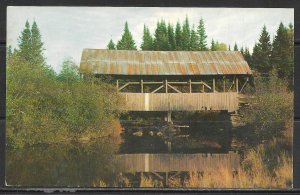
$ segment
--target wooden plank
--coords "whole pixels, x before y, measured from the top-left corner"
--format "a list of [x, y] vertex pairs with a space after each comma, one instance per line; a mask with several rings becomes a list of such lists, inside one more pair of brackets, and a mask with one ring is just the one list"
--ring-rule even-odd
[[[234, 92], [226, 92], [224, 93], [167, 93], [169, 94], [163, 93], [119, 93], [120, 96], [124, 98], [125, 102], [125, 106], [124, 110], [137, 111], [182, 111], [213, 110], [217, 111], [226, 110], [232, 112], [238, 110], [239, 106], [239, 98], [238, 93]], [[158, 90], [164, 86], [160, 86], [157, 90]]]

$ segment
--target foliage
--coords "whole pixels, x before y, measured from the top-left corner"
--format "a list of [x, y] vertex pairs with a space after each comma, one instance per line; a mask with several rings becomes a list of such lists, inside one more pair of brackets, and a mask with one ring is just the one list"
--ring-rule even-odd
[[219, 43], [218, 41], [216, 42], [215, 43], [214, 39], [212, 39], [211, 46], [210, 50], [213, 51], [227, 51], [227, 45], [224, 43]]
[[68, 85], [74, 82], [74, 81], [78, 81], [80, 78], [78, 72], [78, 68], [73, 59], [69, 57], [70, 58], [65, 58], [65, 59], [62, 64], [62, 68], [58, 76], [57, 75], [58, 80], [66, 82]]
[[206, 40], [207, 36], [205, 30], [204, 21], [201, 17], [198, 28], [197, 27], [197, 31], [199, 39], [199, 49], [200, 51], [204, 51], [207, 50], [207, 45]]
[[168, 32], [166, 24], [164, 20], [162, 20], [157, 22], [157, 27], [155, 31], [154, 38], [154, 50], [161, 51], [166, 51], [170, 50], [170, 45], [168, 36]]
[[210, 50], [212, 51], [216, 51], [216, 45], [214, 40], [213, 38], [211, 42], [211, 46]]
[[275, 66], [278, 72], [278, 76], [282, 78], [288, 78], [293, 77], [293, 67], [294, 63], [293, 54], [293, 40], [294, 32], [293, 27], [291, 24], [288, 28], [283, 25], [281, 22], [278, 28], [277, 33], [274, 39], [273, 44], [273, 48], [271, 56], [271, 61], [273, 65], [274, 66]]
[[188, 17], [186, 15], [186, 18], [182, 26], [182, 50], [190, 50], [190, 40], [191, 38], [190, 29]]
[[115, 50], [116, 49], [116, 45], [114, 43], [112, 39], [111, 38], [107, 46], [107, 49], [111, 50]]
[[[40, 143], [52, 143], [79, 136], [83, 133], [94, 132], [104, 136], [109, 134], [108, 127], [118, 114], [118, 110], [119, 100], [114, 88], [108, 84], [96, 80], [96, 78], [86, 79], [80, 79], [75, 63], [70, 58], [64, 61], [61, 73], [57, 77], [48, 67], [43, 60], [41, 36], [34, 24], [32, 30], [29, 34], [33, 35], [37, 34], [35, 38], [28, 38], [36, 41], [27, 42], [27, 39], [21, 38], [19, 43], [19, 47], [7, 60], [7, 105], [6, 109], [7, 123], [7, 143], [9, 147], [22, 147], [26, 145], [32, 145]], [[29, 23], [27, 21], [22, 36], [29, 28]], [[22, 56], [31, 56], [29, 59]], [[27, 43], [22, 43], [23, 39]], [[32, 52], [36, 52], [33, 57]]]
[[248, 63], [251, 68], [252, 65], [252, 57], [249, 51], [248, 47], [245, 47], [245, 50], [243, 54], [245, 59]]
[[124, 30], [121, 40], [118, 41], [117, 45], [117, 49], [120, 50], [136, 50], [135, 41], [133, 39], [131, 32], [129, 30], [127, 21], [126, 20]]
[[182, 35], [181, 24], [180, 26], [179, 20], [176, 25], [175, 33], [176, 49], [178, 51], [182, 50], [182, 44], [183, 40]]
[[264, 26], [261, 33], [259, 40], [259, 42], [254, 46], [252, 58], [253, 60], [253, 68], [257, 69], [259, 72], [264, 73], [269, 73], [272, 69], [272, 65], [270, 61], [270, 58], [272, 50], [272, 45], [270, 42], [270, 38], [269, 34], [266, 29], [266, 26]]
[[250, 106], [240, 111], [243, 117], [242, 119], [248, 126], [249, 133], [243, 132], [245, 139], [249, 134], [249, 139], [247, 142], [254, 144], [260, 143], [264, 140], [270, 140], [272, 137], [281, 136], [287, 124], [291, 123], [293, 116], [293, 93], [287, 89], [287, 83], [285, 80], [279, 79], [275, 73], [272, 73], [268, 78], [259, 76], [255, 77], [255, 89], [254, 98], [249, 97], [246, 102], [249, 102]]
[[227, 51], [227, 45], [224, 43], [220, 43], [217, 41], [215, 45], [216, 52], [217, 51]]
[[194, 29], [194, 25], [191, 31], [191, 35], [190, 46], [190, 50], [193, 51], [198, 51], [199, 49], [198, 36], [195, 30]]
[[149, 29], [145, 24], [144, 27], [143, 41], [141, 45], [141, 49], [144, 50], [153, 50], [153, 39], [150, 33]]
[[176, 43], [174, 29], [173, 27], [169, 22], [168, 27], [168, 39], [170, 46], [170, 50], [173, 50], [173, 52], [176, 48]]
[[236, 42], [234, 45], [234, 51], [238, 51], [238, 47]]

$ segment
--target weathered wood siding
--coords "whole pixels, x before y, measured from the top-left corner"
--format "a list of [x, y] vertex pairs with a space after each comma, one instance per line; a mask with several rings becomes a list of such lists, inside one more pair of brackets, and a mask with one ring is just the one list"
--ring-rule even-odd
[[227, 110], [230, 112], [236, 111], [239, 106], [238, 93], [234, 92], [225, 92], [223, 93], [120, 93], [120, 95], [124, 97], [126, 103], [125, 110], [134, 111], [169, 111], [167, 110], [176, 111], [187, 111], [210, 110], [214, 110], [218, 111], [223, 110]]
[[232, 170], [237, 170], [240, 165], [240, 155], [234, 152], [230, 152], [226, 154], [204, 154], [200, 153], [194, 154], [122, 154], [116, 156], [117, 161], [122, 172], [160, 172], [183, 171], [203, 171], [211, 169], [215, 169], [218, 167], [222, 167], [228, 168]]

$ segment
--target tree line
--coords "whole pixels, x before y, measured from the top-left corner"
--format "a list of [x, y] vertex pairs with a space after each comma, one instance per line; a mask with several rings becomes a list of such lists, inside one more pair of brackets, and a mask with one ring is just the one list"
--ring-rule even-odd
[[84, 138], [93, 138], [111, 135], [115, 133], [113, 127], [114, 121], [118, 118], [119, 108], [119, 99], [115, 91], [114, 87], [95, 78], [94, 75], [86, 75], [85, 78], [81, 78], [78, 72], [78, 68], [71, 58], [66, 58], [62, 64], [62, 70], [57, 75], [53, 70], [46, 62], [44, 55], [44, 45], [41, 34], [35, 21], [31, 26], [27, 20], [23, 30], [18, 40], [18, 47], [13, 49], [10, 45], [7, 49], [7, 83], [6, 106], [6, 129], [7, 143], [8, 147], [16, 148], [38, 144], [52, 143], [72, 141]]
[[[243, 55], [246, 61], [249, 63], [250, 67], [260, 74], [268, 75], [274, 70], [280, 78], [285, 78], [291, 80], [288, 82], [292, 85], [294, 57], [293, 43], [294, 31], [292, 23], [285, 27], [282, 22], [280, 24], [271, 44], [270, 34], [268, 33], [265, 24], [263, 27], [258, 41], [253, 48], [253, 52], [251, 54], [249, 47], [240, 47], [235, 43], [232, 48], [225, 43], [212, 39], [209, 47], [207, 37], [204, 21], [201, 17], [197, 26], [194, 25], [190, 25], [188, 17], [186, 17], [182, 24], [178, 21], [175, 26], [170, 23], [166, 23], [163, 19], [157, 22], [156, 28], [153, 35], [151, 33], [148, 27], [144, 25], [142, 41], [140, 48], [141, 50], [166, 51], [231, 51], [229, 50], [240, 51]], [[129, 29], [127, 20], [126, 20], [122, 38], [115, 44], [111, 38], [107, 46], [108, 49], [127, 50], [137, 50], [136, 43]]]

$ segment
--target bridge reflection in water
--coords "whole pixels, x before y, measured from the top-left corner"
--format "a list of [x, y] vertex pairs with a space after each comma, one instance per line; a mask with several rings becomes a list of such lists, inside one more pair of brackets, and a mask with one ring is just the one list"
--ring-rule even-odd
[[215, 154], [209, 153], [183, 154], [151, 154], [147, 153], [135, 154], [124, 154], [116, 155], [117, 162], [121, 171], [130, 173], [135, 172], [159, 172], [194, 171], [201, 172], [206, 170], [210, 170], [219, 167], [231, 169], [233, 171], [238, 171], [240, 164], [240, 155], [235, 152], [230, 151], [227, 153], [213, 153]]

